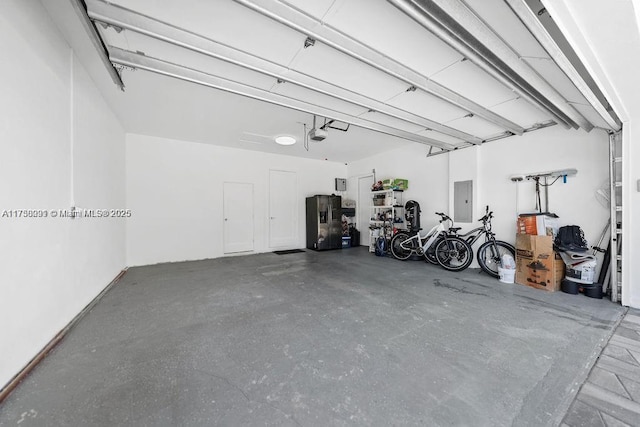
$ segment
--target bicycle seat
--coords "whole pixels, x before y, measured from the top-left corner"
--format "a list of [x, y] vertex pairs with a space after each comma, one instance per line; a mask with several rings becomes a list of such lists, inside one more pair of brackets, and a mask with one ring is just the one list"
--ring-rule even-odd
[[450, 227], [449, 230], [450, 231], [455, 233], [459, 231], [463, 227]]

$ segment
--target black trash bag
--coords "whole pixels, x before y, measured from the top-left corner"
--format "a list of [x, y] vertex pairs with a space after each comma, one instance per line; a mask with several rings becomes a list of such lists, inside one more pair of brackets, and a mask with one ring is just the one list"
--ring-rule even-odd
[[387, 247], [386, 242], [387, 244], [385, 237], [381, 236], [377, 238], [375, 246], [375, 255], [378, 256], [385, 256]]
[[584, 252], [588, 250], [588, 245], [585, 239], [583, 230], [577, 225], [561, 226], [554, 241], [554, 243], [556, 250], [561, 251]]
[[419, 203], [413, 200], [408, 200], [405, 205], [405, 217], [408, 223], [409, 231], [416, 231], [420, 230], [420, 212], [421, 212]]

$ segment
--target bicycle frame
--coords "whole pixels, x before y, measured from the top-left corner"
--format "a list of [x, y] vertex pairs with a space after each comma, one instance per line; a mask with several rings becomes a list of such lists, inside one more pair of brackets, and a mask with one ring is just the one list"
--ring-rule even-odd
[[436, 212], [441, 218], [439, 222], [424, 235], [421, 235], [419, 229], [412, 230], [411, 234], [406, 232], [396, 234], [391, 241], [391, 251], [393, 256], [400, 260], [406, 260], [413, 254], [424, 256], [429, 263], [438, 264], [443, 268], [450, 271], [461, 271], [467, 268], [473, 260], [473, 253], [471, 248], [466, 241], [450, 233], [453, 222], [449, 216], [443, 213]]
[[[436, 225], [422, 238], [419, 235], [419, 242], [422, 246], [423, 252], [426, 252], [436, 240], [441, 233], [441, 232], [449, 230], [443, 223], [443, 221], [441, 221]], [[422, 245], [423, 239], [426, 240]]]
[[466, 233], [461, 235], [456, 235], [472, 246], [481, 236], [485, 235], [485, 242], [478, 247], [477, 254], [477, 258], [481, 268], [487, 273], [498, 278], [498, 271], [488, 265], [487, 260], [491, 265], [499, 267], [502, 265], [501, 253], [506, 249], [515, 257], [515, 249], [511, 244], [496, 239], [495, 234], [492, 230], [492, 226], [491, 221], [493, 217], [493, 212], [490, 212], [487, 206], [485, 215], [480, 219], [482, 226], [477, 227]]
[[491, 230], [491, 217], [487, 215], [480, 220], [483, 221], [483, 225], [473, 229], [466, 233], [461, 235], [456, 235], [466, 241], [471, 247], [481, 236], [485, 235], [485, 241], [495, 240], [495, 234]]
[[[422, 247], [422, 253], [426, 252], [431, 246], [435, 242], [442, 232], [447, 231], [449, 227], [444, 224], [445, 219], [443, 218], [423, 236], [421, 236], [419, 231], [416, 231], [414, 235], [408, 239], [401, 243], [401, 247], [407, 250], [412, 250], [412, 248], [406, 245], [412, 245], [411, 241], [416, 240], [416, 247]], [[452, 221], [448, 218], [447, 216], [448, 221]]]
[[471, 245], [473, 245], [484, 233], [485, 235], [485, 228], [483, 227], [478, 227], [464, 234], [457, 234], [457, 236], [461, 238]]

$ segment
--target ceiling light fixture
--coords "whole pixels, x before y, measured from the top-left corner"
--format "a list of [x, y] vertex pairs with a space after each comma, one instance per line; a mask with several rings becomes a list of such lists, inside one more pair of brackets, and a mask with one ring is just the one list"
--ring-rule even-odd
[[284, 145], [286, 146], [295, 144], [297, 142], [295, 138], [291, 136], [287, 136], [286, 135], [282, 136], [278, 136], [275, 138], [275, 142], [280, 145]]

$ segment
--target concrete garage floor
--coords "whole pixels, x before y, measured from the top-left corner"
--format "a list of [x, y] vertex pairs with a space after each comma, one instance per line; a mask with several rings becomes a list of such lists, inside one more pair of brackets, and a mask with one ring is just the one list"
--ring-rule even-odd
[[71, 332], [0, 407], [0, 425], [409, 425], [558, 425], [625, 310], [605, 300], [540, 291], [523, 286], [503, 284], [473, 269], [454, 274], [420, 261], [402, 262], [369, 254], [364, 247], [339, 251], [282, 255], [266, 254], [133, 268]]

